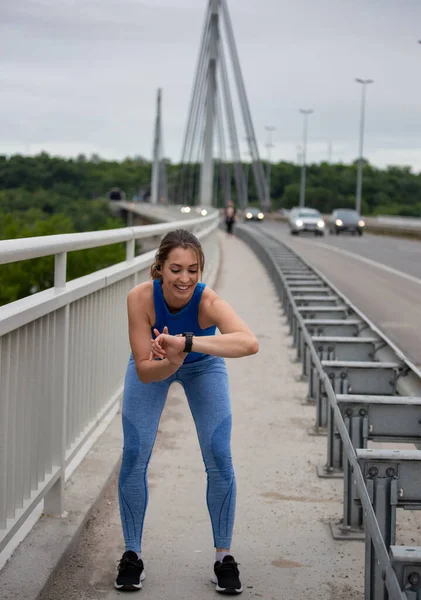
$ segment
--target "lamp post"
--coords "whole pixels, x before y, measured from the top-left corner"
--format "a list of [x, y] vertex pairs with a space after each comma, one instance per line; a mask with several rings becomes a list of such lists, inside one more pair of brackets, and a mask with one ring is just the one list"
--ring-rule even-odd
[[299, 206], [304, 208], [305, 204], [305, 196], [306, 174], [306, 160], [307, 140], [308, 116], [314, 112], [312, 109], [300, 109], [300, 113], [303, 114], [304, 119], [303, 126], [303, 136], [302, 159], [301, 180], [300, 191], [300, 195]]
[[276, 130], [276, 128], [272, 126], [266, 126], [265, 128], [268, 133], [268, 139], [266, 144], [267, 152], [267, 171], [266, 175], [267, 181], [267, 187], [266, 210], [270, 210], [271, 206], [271, 155], [270, 151], [274, 146], [272, 143], [272, 132]]
[[[243, 153], [246, 159], [245, 166], [245, 175], [246, 191], [247, 207], [249, 203], [249, 185], [250, 169], [252, 166], [252, 155], [249, 149], [248, 150], [247, 150]], [[249, 148], [249, 139], [250, 138], [246, 137], [247, 147]]]
[[363, 170], [363, 152], [364, 134], [365, 112], [366, 90], [366, 85], [373, 83], [373, 80], [368, 79], [364, 80], [362, 79], [356, 78], [356, 82], [362, 84], [361, 108], [360, 119], [360, 128], [359, 151], [359, 155], [357, 176], [356, 199], [356, 210], [359, 215], [361, 211], [362, 178]]

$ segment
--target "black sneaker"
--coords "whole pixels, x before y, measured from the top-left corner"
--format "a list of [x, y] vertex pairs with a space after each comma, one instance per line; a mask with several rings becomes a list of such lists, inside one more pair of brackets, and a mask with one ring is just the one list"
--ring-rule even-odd
[[126, 551], [123, 555], [118, 566], [118, 575], [114, 585], [117, 590], [130, 591], [137, 590], [142, 588], [142, 582], [145, 578], [144, 566], [142, 560], [138, 558], [137, 553], [132, 551]]
[[239, 573], [238, 564], [230, 554], [224, 557], [222, 562], [218, 561], [214, 563], [214, 575], [211, 582], [216, 583], [216, 591], [222, 594], [237, 594], [242, 592], [243, 590], [239, 577]]

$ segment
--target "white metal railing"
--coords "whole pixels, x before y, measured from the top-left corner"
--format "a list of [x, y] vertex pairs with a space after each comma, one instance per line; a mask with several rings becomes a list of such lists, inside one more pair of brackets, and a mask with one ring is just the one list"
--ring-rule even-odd
[[[156, 247], [163, 234], [179, 227], [188, 228], [201, 240], [206, 257], [205, 281], [218, 268], [220, 258], [217, 237], [219, 214], [213, 210], [209, 216], [175, 222], [105, 231], [0, 241], [0, 264], [51, 255], [55, 256], [54, 287], [0, 308], [0, 552], [4, 549], [38, 504], [44, 499], [44, 513], [62, 514], [66, 469], [93, 435], [103, 419], [118, 411], [129, 350], [126, 311], [127, 292], [138, 283], [147, 280], [155, 249], [135, 258], [135, 241], [156, 239]], [[66, 283], [66, 252], [118, 243], [126, 242], [126, 261]]]

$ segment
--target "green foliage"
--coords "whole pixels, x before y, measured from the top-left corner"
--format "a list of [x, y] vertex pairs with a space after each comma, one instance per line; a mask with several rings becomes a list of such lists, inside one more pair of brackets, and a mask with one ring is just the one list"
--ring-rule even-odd
[[[82, 154], [74, 159], [65, 159], [42, 154], [33, 157], [13, 156], [0, 156], [0, 239], [8, 239], [116, 228], [124, 226], [122, 221], [112, 217], [106, 197], [111, 188], [118, 187], [124, 190], [128, 199], [149, 189], [151, 178], [151, 164], [139, 157], [127, 158], [122, 161], [105, 161], [95, 154], [88, 158]], [[385, 170], [378, 169], [364, 161], [362, 211], [364, 215], [388, 214], [421, 217], [421, 175], [412, 173], [409, 167], [390, 166]], [[357, 162], [350, 165], [325, 163], [307, 166], [306, 204], [328, 214], [335, 208], [355, 206], [355, 191], [357, 175]], [[0, 266], [0, 305], [53, 286], [54, 257], [48, 257]], [[299, 202], [301, 167], [284, 161], [271, 165], [271, 194], [273, 210], [295, 207]], [[125, 259], [125, 248], [120, 244], [68, 254], [68, 281]], [[233, 165], [227, 164], [222, 172], [220, 165], [215, 164], [216, 198], [221, 207], [223, 202], [221, 174], [233, 179]], [[196, 165], [191, 168], [184, 169], [190, 188], [197, 189], [200, 178], [200, 167]], [[169, 187], [178, 183], [181, 167], [167, 163]], [[259, 205], [252, 171], [249, 165], [249, 200], [251, 205]], [[236, 201], [236, 193], [233, 184], [231, 197]]]
[[[8, 159], [0, 156], [0, 180], [2, 184], [0, 191], [0, 236], [2, 240], [118, 228], [124, 226], [123, 221], [112, 216], [105, 195], [113, 185], [128, 183], [127, 174], [133, 167], [131, 160], [125, 166], [125, 173], [112, 181], [101, 175], [98, 163], [83, 161], [80, 157], [74, 162], [42, 155], [31, 159], [15, 156]], [[0, 265], [0, 305], [13, 301], [52, 287], [54, 283], [54, 256]], [[123, 244], [108, 246], [69, 253], [67, 263], [67, 279], [70, 280], [125, 260], [125, 248]]]

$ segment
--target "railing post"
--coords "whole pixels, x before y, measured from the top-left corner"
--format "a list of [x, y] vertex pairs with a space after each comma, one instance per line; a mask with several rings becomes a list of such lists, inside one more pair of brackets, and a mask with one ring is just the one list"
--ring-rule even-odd
[[67, 259], [67, 252], [63, 252], [55, 255], [54, 283], [54, 287], [60, 289], [66, 287], [66, 281]]
[[130, 261], [134, 259], [135, 255], [135, 239], [131, 239], [126, 242], [126, 261]]
[[0, 402], [0, 493], [0, 529], [5, 529], [7, 520], [7, 469], [8, 447], [8, 433], [9, 417], [8, 413], [10, 400], [9, 395], [10, 380], [11, 374], [10, 368], [11, 352], [11, 342], [9, 337], [7, 347], [4, 343], [4, 356], [1, 355], [1, 344], [0, 347], [0, 379], [2, 382], [2, 390], [4, 401]]
[[54, 484], [45, 496], [44, 503], [44, 510], [45, 514], [60, 516], [64, 509], [64, 494], [66, 459], [67, 443], [67, 408], [68, 384], [69, 327], [69, 320], [70, 306], [66, 306], [57, 311], [55, 333], [56, 347], [53, 390], [54, 396], [53, 402], [54, 412], [51, 422], [56, 424], [56, 429], [53, 433], [52, 441], [53, 445], [53, 467], [58, 467], [58, 476]]
[[[60, 516], [64, 509], [64, 494], [66, 459], [67, 443], [67, 403], [68, 381], [69, 327], [69, 304], [57, 311], [55, 327], [55, 343], [56, 347], [53, 376], [54, 380], [53, 392], [54, 396], [52, 405], [54, 411], [51, 421], [56, 427], [52, 435], [53, 455], [53, 467], [58, 468], [57, 479], [44, 498], [44, 514]], [[67, 252], [55, 255], [54, 285], [57, 290], [66, 287], [66, 274]]]

